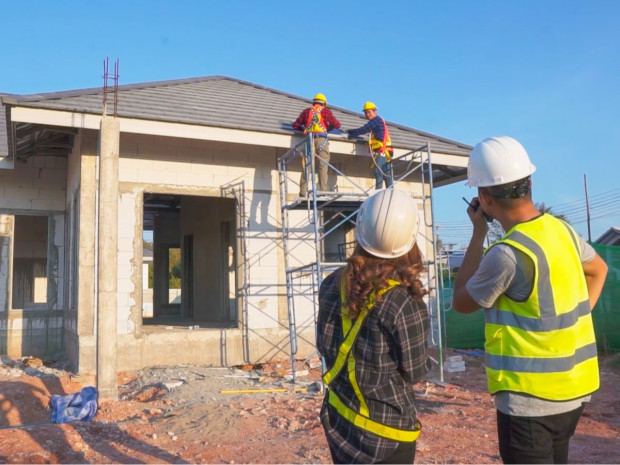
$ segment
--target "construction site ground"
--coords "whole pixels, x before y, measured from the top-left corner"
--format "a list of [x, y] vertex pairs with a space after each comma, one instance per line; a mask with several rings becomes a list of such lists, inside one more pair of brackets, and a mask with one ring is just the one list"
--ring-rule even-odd
[[[3, 358], [0, 367], [0, 463], [330, 463], [331, 459], [318, 417], [322, 399], [320, 376], [321, 369], [318, 359], [298, 361], [296, 383], [291, 383], [290, 363], [284, 362], [229, 368], [194, 366], [154, 367], [119, 374], [119, 400], [101, 403], [93, 421], [51, 424], [49, 404], [52, 394], [65, 395], [78, 392], [93, 381], [64, 371], [60, 362], [44, 363], [35, 357], [16, 360]], [[498, 454], [493, 400], [487, 392], [480, 351], [447, 351], [443, 355], [462, 355], [466, 362], [466, 372], [446, 373], [441, 383], [437, 368], [416, 386], [419, 416], [423, 425], [416, 456], [416, 463], [502, 463]], [[602, 385], [586, 408], [570, 447], [570, 463], [620, 463], [620, 354], [601, 355]]]

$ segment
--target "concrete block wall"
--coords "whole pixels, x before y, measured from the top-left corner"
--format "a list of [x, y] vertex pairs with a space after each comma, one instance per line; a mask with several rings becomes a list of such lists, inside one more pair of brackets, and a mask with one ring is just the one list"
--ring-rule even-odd
[[[119, 167], [118, 282], [118, 370], [133, 369], [156, 363], [171, 364], [178, 363], [181, 356], [186, 363], [232, 364], [263, 361], [272, 358], [289, 358], [289, 341], [284, 257], [281, 241], [281, 216], [277, 159], [281, 152], [274, 148], [129, 134], [121, 134]], [[246, 234], [249, 290], [247, 298], [249, 341], [244, 341], [242, 329], [186, 331], [165, 331], [142, 326], [142, 224], [143, 194], [147, 192], [192, 196], [221, 197], [221, 186], [243, 183], [245, 191], [245, 209], [248, 220]], [[313, 230], [306, 211], [291, 212], [289, 225], [293, 231], [289, 244], [289, 267], [315, 262]], [[92, 372], [93, 366], [88, 360], [93, 360], [94, 338], [90, 330], [92, 316], [81, 317], [77, 325], [78, 334], [67, 334], [67, 342], [77, 347], [80, 372]], [[296, 304], [298, 329], [300, 333], [300, 356], [308, 355], [314, 348], [314, 307], [311, 300], [301, 296]], [[82, 199], [90, 206], [81, 208], [81, 222], [92, 223], [93, 168], [89, 144], [81, 144], [81, 170], [73, 170], [82, 177], [80, 184]], [[356, 183], [369, 188], [374, 184], [368, 165], [368, 159], [353, 159], [350, 166], [340, 159], [340, 168], [354, 173]], [[84, 250], [80, 241], [80, 273], [93, 271], [87, 243]], [[349, 190], [348, 181], [332, 174], [330, 178], [343, 191]], [[299, 182], [299, 168], [290, 172], [291, 180]], [[89, 299], [80, 297], [80, 315]], [[244, 347], [248, 348], [250, 360], [245, 358]], [[88, 292], [88, 287], [80, 286], [81, 292]]]
[[67, 160], [63, 158], [52, 157], [32, 156], [26, 163], [16, 162], [14, 170], [0, 170], [0, 211], [5, 212], [47, 212], [64, 212], [65, 202], [65, 190], [67, 167]]
[[[281, 217], [277, 187], [276, 149], [244, 145], [162, 138], [122, 133], [119, 166], [120, 195], [119, 199], [118, 326], [120, 344], [136, 346], [131, 351], [119, 350], [119, 369], [152, 362], [152, 354], [161, 343], [152, 333], [152, 328], [141, 327], [142, 309], [141, 305], [142, 281], [141, 261], [142, 239], [142, 201], [144, 192], [220, 197], [222, 186], [243, 183], [245, 191], [245, 207], [248, 223], [246, 234], [248, 255], [250, 287], [247, 300], [248, 310], [247, 324], [251, 334], [269, 332], [271, 337], [259, 336], [249, 342], [251, 357], [255, 360], [268, 357], [270, 353], [280, 353], [288, 342], [287, 320], [281, 304], [286, 304], [286, 292], [279, 232]], [[226, 359], [228, 363], [243, 363], [241, 332], [240, 328], [226, 330], [227, 353], [200, 350], [202, 363], [220, 363], [220, 359]], [[207, 330], [189, 333], [181, 332], [176, 336], [176, 348], [195, 343], [198, 347], [220, 330]], [[178, 349], [171, 350], [171, 345], [159, 355], [162, 359], [169, 358], [169, 363], [178, 362]], [[175, 339], [168, 330], [165, 336]], [[189, 351], [182, 350], [184, 358]], [[218, 349], [221, 341], [217, 335]]]
[[[0, 330], [0, 351], [11, 356], [33, 355], [44, 356], [60, 352], [63, 348], [63, 325], [62, 316], [64, 301], [65, 272], [64, 265], [64, 218], [66, 190], [67, 159], [56, 157], [34, 156], [25, 162], [16, 162], [13, 169], [0, 170], [0, 214], [3, 231], [0, 235], [0, 311], [5, 313]], [[26, 311], [9, 309], [11, 286], [9, 277], [12, 266], [13, 229], [6, 226], [14, 221], [14, 215], [34, 215], [48, 217], [48, 226], [47, 249], [39, 252], [48, 260], [47, 290], [47, 303]]]

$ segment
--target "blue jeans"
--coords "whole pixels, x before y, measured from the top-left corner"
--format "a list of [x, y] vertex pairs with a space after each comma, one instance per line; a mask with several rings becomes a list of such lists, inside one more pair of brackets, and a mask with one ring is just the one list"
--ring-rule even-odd
[[376, 189], [381, 189], [384, 181], [385, 181], [385, 187], [387, 188], [392, 186], [393, 182], [391, 168], [391, 164], [387, 162], [387, 157], [374, 154], [374, 167], [373, 171], [375, 176], [376, 184]]

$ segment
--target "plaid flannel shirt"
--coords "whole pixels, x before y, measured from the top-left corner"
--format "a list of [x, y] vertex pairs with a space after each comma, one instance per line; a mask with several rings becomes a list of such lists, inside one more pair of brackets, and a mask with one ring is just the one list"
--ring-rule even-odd
[[[427, 370], [426, 342], [429, 324], [426, 306], [423, 302], [412, 299], [404, 287], [398, 286], [384, 293], [383, 300], [370, 310], [361, 328], [352, 350], [356, 361], [356, 375], [359, 386], [367, 403], [371, 418], [383, 424], [403, 429], [413, 429], [416, 417], [413, 384], [422, 379]], [[365, 463], [378, 461], [391, 456], [399, 442], [378, 436], [354, 426], [325, 401], [321, 413], [321, 419], [328, 442], [339, 459], [345, 463]], [[331, 274], [322, 283], [319, 296], [319, 311], [317, 325], [317, 348], [325, 359], [328, 371], [334, 364], [340, 347], [344, 339], [342, 331], [340, 288], [341, 269]], [[356, 396], [348, 380], [346, 366], [329, 386], [347, 406], [357, 411], [359, 404]]]
[[[341, 124], [340, 123], [333, 114], [330, 109], [324, 107], [321, 113], [324, 124], [328, 131], [341, 128]], [[293, 129], [303, 131], [307, 122], [309, 117], [309, 113], [312, 111], [311, 108], [305, 108], [301, 113], [296, 120], [292, 125]]]
[[359, 128], [347, 130], [349, 138], [356, 137], [367, 133], [372, 132], [377, 140], [382, 141], [384, 137], [384, 119], [376, 115], [374, 118], [370, 120], [363, 126]]

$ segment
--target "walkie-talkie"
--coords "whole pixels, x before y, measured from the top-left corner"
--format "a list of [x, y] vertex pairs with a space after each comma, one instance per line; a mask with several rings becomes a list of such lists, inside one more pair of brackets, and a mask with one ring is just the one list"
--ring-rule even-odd
[[[472, 207], [474, 211], [477, 211], [480, 205], [481, 204], [475, 205], [474, 205], [464, 197], [462, 197], [465, 202], [471, 207]], [[486, 221], [490, 223], [493, 221], [493, 218], [487, 214], [483, 211], [483, 215]]]

